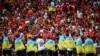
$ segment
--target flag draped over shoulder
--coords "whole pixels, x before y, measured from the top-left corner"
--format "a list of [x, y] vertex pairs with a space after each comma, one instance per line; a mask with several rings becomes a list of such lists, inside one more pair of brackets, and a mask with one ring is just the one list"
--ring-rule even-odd
[[76, 51], [79, 55], [79, 53], [84, 53], [84, 51], [85, 53], [84, 48], [82, 44], [82, 40], [81, 37], [78, 37], [76, 40]]
[[45, 45], [45, 48], [52, 51], [56, 51], [55, 46], [55, 42], [52, 40], [48, 40]]
[[60, 50], [64, 50], [65, 47], [63, 46], [65, 45], [64, 41], [59, 41], [58, 46], [58, 47]]
[[59, 40], [58, 47], [61, 51], [62, 50], [66, 47], [63, 46], [65, 45], [64, 40], [65, 40], [63, 35], [61, 35], [60, 37], [59, 35]]
[[11, 45], [9, 41], [8, 37], [4, 37], [3, 40], [2, 49], [10, 49], [11, 47]]
[[75, 43], [72, 37], [70, 36], [68, 36], [64, 42], [65, 42], [65, 48], [75, 48]]
[[29, 39], [26, 45], [27, 49], [27, 52], [32, 52], [30, 51], [38, 52], [37, 45], [36, 47], [36, 42], [30, 39]]
[[22, 39], [18, 38], [16, 38], [15, 43], [15, 51], [17, 51], [25, 49], [25, 47], [22, 41]]
[[85, 47], [84, 45], [86, 55], [88, 53], [96, 53], [96, 48], [94, 46], [93, 40], [89, 38], [88, 37], [85, 41]]

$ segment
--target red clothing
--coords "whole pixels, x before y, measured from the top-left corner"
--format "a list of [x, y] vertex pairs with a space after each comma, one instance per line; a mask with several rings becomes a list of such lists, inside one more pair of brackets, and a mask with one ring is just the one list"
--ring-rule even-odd
[[56, 7], [56, 13], [61, 13], [61, 8], [60, 7]]
[[55, 24], [59, 25], [60, 23], [60, 18], [57, 18], [57, 16], [54, 20], [54, 24]]
[[89, 36], [94, 40], [95, 40], [94, 36], [95, 38], [95, 31], [91, 31], [93, 32], [89, 32]]
[[39, 4], [41, 4], [41, 0], [37, 0], [35, 1]]
[[55, 40], [57, 36], [56, 35], [55, 33], [51, 33], [51, 37], [54, 41]]
[[44, 41], [45, 43], [46, 41], [46, 40], [48, 36], [47, 37], [47, 32], [43, 32], [42, 34]]
[[27, 15], [33, 15], [33, 10], [31, 8], [29, 11], [28, 9]]
[[42, 5], [44, 9], [48, 9], [48, 5], [46, 4], [44, 4]]
[[62, 7], [62, 9], [65, 13], [67, 11], [67, 7], [65, 3], [64, 4]]

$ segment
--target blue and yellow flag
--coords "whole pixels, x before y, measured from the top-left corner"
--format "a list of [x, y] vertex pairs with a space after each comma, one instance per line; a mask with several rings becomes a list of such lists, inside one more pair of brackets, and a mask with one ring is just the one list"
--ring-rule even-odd
[[10, 49], [11, 47], [11, 45], [9, 41], [8, 37], [4, 37], [3, 40], [2, 48], [3, 50], [6, 49]]
[[89, 38], [88, 37], [85, 41], [85, 47], [84, 45], [85, 51], [86, 54], [90, 53], [94, 53], [95, 54], [96, 53], [96, 49], [94, 45], [93, 40]]
[[15, 51], [17, 51], [25, 49], [25, 47], [22, 41], [22, 39], [18, 38], [16, 38], [15, 43]]
[[32, 52], [30, 51], [38, 52], [37, 45], [36, 47], [36, 42], [30, 39], [27, 41], [26, 48], [27, 46], [27, 52]]
[[75, 48], [75, 43], [72, 37], [70, 36], [68, 36], [64, 42], [65, 42], [65, 48]]
[[45, 49], [46, 47], [47, 49], [52, 51], [56, 51], [55, 46], [55, 42], [53, 40], [49, 39], [46, 43], [45, 45]]
[[64, 40], [65, 40], [64, 35], [60, 35], [59, 38], [58, 48], [61, 50], [62, 50], [66, 47], [63, 46], [65, 45]]
[[54, 11], [55, 11], [55, 6], [48, 6], [48, 10], [49, 12]]
[[83, 44], [82, 41], [81, 37], [79, 36], [76, 40], [76, 51], [79, 55], [79, 53], [84, 53], [85, 52], [84, 49], [83, 45], [81, 44]]

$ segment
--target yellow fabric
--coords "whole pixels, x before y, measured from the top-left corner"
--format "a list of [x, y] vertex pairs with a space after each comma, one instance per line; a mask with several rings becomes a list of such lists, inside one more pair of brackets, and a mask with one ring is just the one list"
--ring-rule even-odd
[[23, 43], [19, 43], [21, 44], [15, 44], [15, 51], [17, 51], [25, 49], [25, 47]]
[[86, 52], [85, 51], [83, 46], [76, 46], [76, 50], [77, 54], [82, 53]]
[[50, 8], [49, 6], [48, 11], [55, 11], [55, 8]]
[[34, 46], [33, 48], [34, 52], [38, 52], [38, 50], [37, 46]]
[[47, 47], [47, 49], [52, 51], [56, 51], [55, 46], [50, 44], [47, 44], [46, 42], [45, 47], [46, 49]]
[[32, 47], [34, 46], [30, 45], [28, 45], [27, 48], [27, 52], [34, 51], [34, 52], [38, 52], [37, 46]]
[[65, 40], [65, 42], [64, 47], [67, 48], [75, 48], [75, 42], [72, 40]]
[[11, 48], [11, 43], [10, 45], [9, 41], [5, 42], [3, 42], [2, 47], [2, 49], [7, 49]]
[[63, 50], [65, 48], [65, 44], [64, 41], [60, 41], [58, 44], [58, 48], [61, 50]]
[[85, 51], [86, 55], [88, 53], [96, 53], [96, 47], [95, 49], [94, 45], [88, 45], [86, 46], [85, 47]]

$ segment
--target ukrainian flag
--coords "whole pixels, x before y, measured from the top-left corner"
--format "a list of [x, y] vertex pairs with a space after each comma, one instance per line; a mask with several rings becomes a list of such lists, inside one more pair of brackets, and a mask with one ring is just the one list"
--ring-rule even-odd
[[53, 12], [55, 11], [55, 6], [49, 6], [48, 9], [49, 13], [50, 12], [54, 11]]
[[97, 54], [96, 53], [96, 47], [95, 49], [94, 45], [89, 45], [85, 46], [85, 52], [86, 54], [91, 53]]
[[82, 44], [83, 44], [82, 41], [81, 37], [78, 37], [76, 40], [76, 50], [77, 54], [82, 53], [84, 53], [84, 48]]
[[35, 51], [33, 52], [38, 52], [38, 51], [35, 41], [33, 41], [29, 39], [26, 45], [27, 51], [28, 52]]
[[68, 48], [75, 48], [75, 44], [74, 40], [65, 40], [65, 46], [63, 47]]
[[69, 38], [68, 36], [64, 42], [65, 42], [65, 48], [75, 48], [75, 43], [72, 37], [70, 35]]
[[64, 48], [65, 43], [64, 40], [65, 40], [63, 35], [60, 35], [59, 38], [58, 48], [61, 50], [64, 50], [65, 46]]
[[18, 51], [25, 49], [25, 47], [21, 39], [19, 38], [18, 37], [15, 41], [15, 52]]
[[96, 49], [94, 45], [93, 40], [89, 38], [88, 37], [85, 41], [85, 47], [84, 45], [85, 51], [86, 54], [90, 53], [94, 53], [95, 54], [96, 53]]
[[52, 51], [56, 51], [55, 46], [55, 42], [52, 40], [48, 40], [45, 45], [45, 48]]
[[81, 53], [85, 53], [84, 47], [82, 46], [76, 46], [76, 50], [77, 54]]
[[6, 49], [10, 49], [11, 47], [11, 45], [8, 39], [8, 37], [4, 37], [3, 40], [2, 49], [5, 50]]

